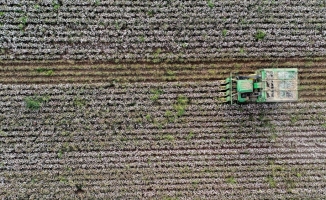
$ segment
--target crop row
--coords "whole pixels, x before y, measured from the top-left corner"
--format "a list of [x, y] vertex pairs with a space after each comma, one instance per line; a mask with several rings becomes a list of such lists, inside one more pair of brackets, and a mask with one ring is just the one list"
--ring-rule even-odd
[[325, 102], [310, 102], [275, 104], [258, 104], [236, 105], [218, 104], [215, 99], [219, 92], [221, 81], [202, 81], [200, 82], [173, 82], [72, 84], [24, 85], [0, 85], [0, 137], [1, 143], [0, 188], [0, 197], [9, 198], [72, 198], [91, 197], [107, 199], [128, 198], [140, 199], [176, 197], [182, 199], [191, 196], [206, 199], [219, 198], [224, 199], [237, 199], [244, 194], [249, 198], [320, 198], [324, 195], [325, 179], [325, 153], [326, 141], [324, 137], [325, 127]]
[[[217, 79], [222, 79], [229, 75], [230, 72], [235, 71], [242, 74], [252, 73], [255, 70], [246, 68], [247, 69], [235, 69], [229, 68], [229, 72], [227, 71], [228, 67], [224, 66], [221, 70], [217, 69], [203, 68], [183, 69], [184, 66], [181, 66], [181, 68], [172, 70], [168, 69], [162, 69], [156, 68], [150, 69], [132, 69], [131, 67], [127, 70], [118, 70], [112, 71], [109, 69], [103, 69], [91, 70], [87, 69], [81, 70], [76, 70], [70, 69], [62, 70], [54, 68], [35, 68], [28, 71], [19, 71], [19, 68], [11, 67], [11, 70], [1, 72], [0, 78], [3, 80], [9, 79], [10, 76], [14, 77], [27, 78], [33, 79], [36, 78], [40, 78], [49, 79], [73, 77], [77, 78], [90, 77], [108, 79], [123, 79], [139, 80], [140, 76], [144, 78], [150, 78], [160, 80], [164, 79], [168, 81], [170, 80], [173, 81], [190, 77], [187, 79], [196, 79], [196, 77], [206, 79], [210, 78]], [[326, 74], [324, 70], [299, 69], [299, 78], [302, 79], [325, 78]], [[18, 84], [21, 80], [17, 80]], [[264, 66], [260, 66], [261, 68]]]
[[203, 1], [196, 2], [190, 1], [121, 1], [117, 2], [107, 1], [90, 1], [86, 3], [65, 1], [59, 1], [36, 3], [32, 1], [24, 1], [17, 4], [6, 3], [1, 7], [0, 24], [0, 35], [3, 39], [0, 60], [59, 60], [71, 59], [75, 60], [146, 61], [155, 62], [166, 61], [195, 60], [201, 59], [212, 60], [228, 57], [269, 57], [320, 56], [324, 54], [325, 47], [324, 36], [324, 15], [322, 3], [316, 0], [310, 3], [298, 3], [278, 2], [272, 3], [260, 2], [240, 2], [236, 5], [225, 1], [221, 2]]
[[[210, 81], [214, 82], [223, 80], [228, 76], [230, 72], [237, 72], [240, 74], [252, 74], [256, 69], [265, 68], [277, 67], [281, 68], [286, 67], [295, 67], [299, 69], [299, 88], [302, 102], [308, 100], [309, 96], [316, 97], [320, 100], [325, 96], [325, 89], [324, 85], [325, 79], [324, 61], [307, 61], [301, 60], [297, 62], [289, 61], [290, 62], [282, 61], [270, 62], [258, 61], [231, 63], [222, 62], [215, 64], [186, 64], [180, 65], [169, 64], [155, 65], [141, 64], [143, 65], [132, 64], [116, 65], [118, 64], [100, 65], [58, 65], [53, 64], [37, 65], [11, 65], [7, 63], [2, 63], [0, 79], [1, 83], [6, 84], [14, 83], [15, 84], [29, 84], [42, 83], [46, 84], [65, 83], [106, 83], [113, 87], [115, 83], [123, 83], [128, 84], [137, 82], [143, 84], [145, 82], [150, 85], [153, 82], [169, 82]], [[161, 87], [168, 83], [163, 83], [159, 85]], [[138, 86], [133, 90], [139, 90]], [[216, 84], [211, 86], [216, 88]], [[181, 88], [175, 88], [176, 91]], [[191, 88], [189, 91], [192, 92]]]

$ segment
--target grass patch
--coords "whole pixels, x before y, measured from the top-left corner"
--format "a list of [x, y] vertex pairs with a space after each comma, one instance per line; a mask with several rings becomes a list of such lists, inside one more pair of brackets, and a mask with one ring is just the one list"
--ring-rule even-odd
[[40, 74], [44, 75], [49, 76], [53, 75], [53, 71], [54, 73], [53, 69], [42, 68], [38, 68], [34, 70]]
[[175, 121], [175, 117], [172, 111], [168, 110], [166, 111], [164, 116], [167, 118], [168, 122], [174, 122]]
[[227, 183], [233, 184], [237, 183], [236, 179], [232, 176], [230, 178], [229, 176], [226, 180]]
[[189, 131], [191, 132], [188, 134], [186, 139], [188, 140], [192, 140], [190, 139], [194, 138], [195, 134], [194, 135], [193, 131]]
[[167, 81], [171, 81], [176, 80], [175, 73], [175, 72], [171, 70], [167, 70], [165, 73], [165, 80]]
[[166, 134], [168, 135], [164, 135], [163, 138], [164, 140], [173, 141], [175, 140], [174, 136], [170, 134]]
[[228, 30], [224, 29], [222, 31], [222, 35], [224, 38], [227, 34], [227, 31]]
[[155, 50], [157, 51], [154, 52], [153, 58], [153, 62], [156, 63], [160, 62], [161, 61], [160, 58], [160, 53], [163, 51], [161, 50], [163, 49], [159, 48]]
[[49, 97], [47, 96], [42, 97], [40, 96], [36, 96], [32, 97], [27, 97], [24, 99], [26, 107], [29, 109], [33, 110], [37, 110], [40, 109], [40, 108], [45, 101], [46, 103], [49, 99]]
[[273, 176], [268, 176], [267, 178], [267, 182], [268, 182], [270, 187], [275, 188], [276, 186], [276, 181], [275, 181]]
[[159, 89], [153, 89], [150, 91], [152, 95], [150, 96], [150, 100], [154, 102], [157, 102], [159, 98], [160, 95], [163, 94], [163, 91]]
[[177, 100], [177, 104], [174, 105], [174, 108], [177, 113], [177, 116], [180, 117], [183, 115], [184, 115], [186, 107], [189, 101], [188, 98], [182, 95], [179, 95]]
[[73, 105], [77, 107], [84, 107], [86, 104], [86, 100], [79, 97], [75, 97], [73, 101]]
[[266, 33], [261, 30], [258, 30], [255, 35], [255, 39], [258, 41], [259, 40], [263, 40], [265, 38], [266, 34]]
[[19, 18], [19, 22], [20, 22], [18, 26], [21, 31], [24, 31], [27, 26], [27, 22], [28, 20], [27, 16], [23, 16]]
[[213, 8], [214, 6], [214, 2], [211, 0], [207, 0], [207, 3], [208, 7]]

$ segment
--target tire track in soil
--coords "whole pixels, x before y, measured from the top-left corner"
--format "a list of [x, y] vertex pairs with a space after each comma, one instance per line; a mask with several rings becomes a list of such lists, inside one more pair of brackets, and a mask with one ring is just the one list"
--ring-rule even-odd
[[[291, 60], [277, 61], [273, 62], [268, 60], [254, 61], [224, 61], [217, 63], [208, 63], [174, 64], [102, 64], [104, 63], [86, 65], [86, 63], [74, 64], [66, 64], [62, 62], [56, 63], [8, 63], [0, 69], [0, 83], [5, 84], [72, 84], [114, 82], [126, 83], [149, 82], [177, 82], [200, 81], [212, 81], [223, 80], [228, 76], [231, 71], [237, 71], [242, 74], [252, 74], [254, 70], [262, 68], [279, 67], [297, 67], [299, 71], [299, 89], [300, 101], [322, 101], [326, 99], [326, 89], [324, 86], [326, 82], [326, 60], [313, 61], [290, 59]], [[52, 70], [52, 75], [45, 75], [46, 70]], [[45, 72], [37, 72], [41, 67]], [[311, 85], [313, 88], [308, 87]]]

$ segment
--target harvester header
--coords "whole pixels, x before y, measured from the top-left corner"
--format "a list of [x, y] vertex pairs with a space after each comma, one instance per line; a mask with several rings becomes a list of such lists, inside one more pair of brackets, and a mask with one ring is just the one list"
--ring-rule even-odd
[[247, 76], [243, 76], [237, 75], [231, 73], [229, 77], [225, 81], [223, 85], [225, 86], [225, 101], [231, 103], [231, 104], [235, 103], [256, 102], [260, 103], [267, 102], [293, 102], [298, 100], [298, 72], [297, 68], [274, 68], [272, 69], [262, 69], [258, 70], [253, 74]]

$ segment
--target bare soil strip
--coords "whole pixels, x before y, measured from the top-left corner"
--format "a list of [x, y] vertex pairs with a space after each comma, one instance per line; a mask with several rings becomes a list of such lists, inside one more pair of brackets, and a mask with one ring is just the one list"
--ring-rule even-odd
[[298, 59], [290, 58], [291, 59], [264, 60], [260, 59], [252, 60], [248, 59], [236, 60], [222, 60], [218, 62], [196, 62], [180, 64], [164, 63], [159, 64], [151, 63], [142, 63], [138, 64], [130, 63], [117, 64], [113, 63], [89, 62], [67, 62], [63, 61], [53, 62], [0, 62], [0, 83], [5, 84], [57, 84], [98, 83], [138, 83], [171, 82], [206, 81], [222, 81], [232, 72], [242, 74], [252, 74], [256, 69], [267, 68], [288, 68], [295, 67], [299, 69], [299, 79], [300, 101], [317, 101], [325, 99], [326, 89], [324, 86], [326, 82], [326, 58], [303, 59], [303, 58]]

